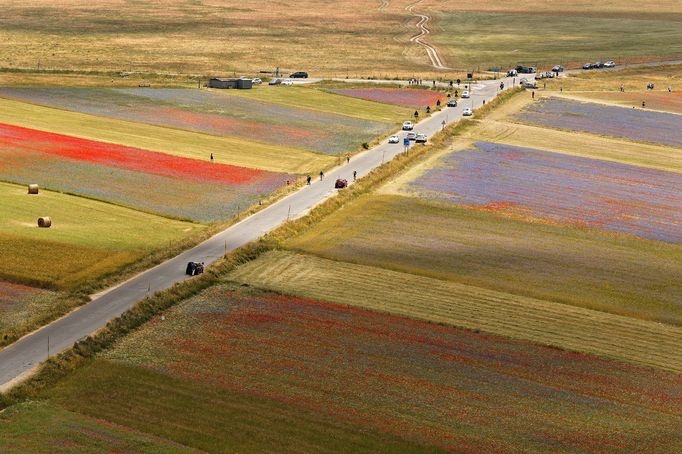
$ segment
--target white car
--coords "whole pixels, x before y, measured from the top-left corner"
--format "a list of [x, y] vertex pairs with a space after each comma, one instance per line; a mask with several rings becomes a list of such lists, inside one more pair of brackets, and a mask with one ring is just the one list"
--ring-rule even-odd
[[408, 140], [412, 140], [410, 141], [416, 140], [417, 134], [413, 132], [408, 132], [407, 136]]
[[410, 121], [405, 121], [402, 126], [402, 130], [410, 131], [413, 130], [414, 126], [412, 122]]
[[427, 136], [424, 134], [420, 134], [422, 133], [418, 134], [417, 133], [415, 140], [416, 143], [426, 143], [427, 141]]
[[470, 98], [470, 94], [468, 90], [466, 90], [462, 92], [461, 98], [465, 99]]
[[607, 68], [612, 68], [616, 66], [615, 62], [611, 61], [608, 61], [604, 63], [604, 67]]
[[472, 116], [473, 114], [473, 110], [470, 108], [465, 108], [462, 113], [463, 116]]
[[257, 85], [262, 83], [262, 80], [259, 78], [253, 78], [252, 81], [252, 83]]
[[282, 79], [280, 78], [274, 78], [270, 80], [268, 84], [271, 85], [278, 85], [282, 83]]
[[290, 80], [286, 79], [288, 80], [283, 80], [281, 83], [281, 85], [286, 86], [290, 86], [294, 85], [294, 82], [291, 80]]
[[389, 137], [388, 142], [389, 143], [393, 144], [394, 143], [399, 143], [400, 141], [400, 139], [398, 135], [393, 135]]

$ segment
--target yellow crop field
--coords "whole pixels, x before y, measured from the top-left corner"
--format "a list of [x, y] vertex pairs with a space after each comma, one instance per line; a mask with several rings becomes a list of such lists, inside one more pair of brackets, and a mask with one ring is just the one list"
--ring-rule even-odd
[[267, 254], [238, 268], [227, 277], [231, 280], [291, 295], [359, 307], [507, 336], [515, 338], [682, 373], [682, 355], [679, 348], [682, 343], [682, 328], [554, 303], [445, 281], [367, 266], [334, 261], [291, 252], [277, 251]]

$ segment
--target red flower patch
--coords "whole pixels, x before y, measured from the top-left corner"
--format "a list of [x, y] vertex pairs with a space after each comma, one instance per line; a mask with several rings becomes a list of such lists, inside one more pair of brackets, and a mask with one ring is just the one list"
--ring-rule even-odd
[[106, 166], [138, 171], [158, 175], [182, 178], [198, 181], [208, 181], [232, 185], [249, 183], [271, 172], [236, 166], [213, 163], [130, 147], [84, 139], [5, 124], [0, 124], [0, 145], [10, 146], [19, 149], [38, 151], [76, 160], [86, 161]]

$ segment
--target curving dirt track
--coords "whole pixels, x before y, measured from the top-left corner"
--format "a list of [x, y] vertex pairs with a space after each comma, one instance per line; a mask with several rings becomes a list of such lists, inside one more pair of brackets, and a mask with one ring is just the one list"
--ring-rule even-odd
[[381, 4], [378, 9], [378, 10], [383, 12], [384, 11], [390, 6], [390, 0], [381, 0]]
[[431, 32], [427, 25], [431, 18], [426, 15], [414, 12], [413, 9], [423, 1], [419, 0], [409, 5], [404, 9], [415, 17], [420, 18], [416, 26], [419, 29], [419, 33], [411, 38], [410, 41], [420, 45], [425, 48], [425, 49], [433, 67], [441, 70], [452, 69], [445, 65], [445, 63], [438, 50], [433, 46], [425, 41], [424, 38], [430, 34]]

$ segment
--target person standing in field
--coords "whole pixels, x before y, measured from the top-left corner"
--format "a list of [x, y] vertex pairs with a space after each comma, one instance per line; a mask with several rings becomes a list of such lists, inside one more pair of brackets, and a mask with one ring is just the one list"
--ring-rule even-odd
[[535, 97], [535, 92], [533, 91], [531, 93], [533, 101]]
[[214, 156], [212, 152], [210, 155], [210, 162], [212, 162], [213, 164], [214, 160]]

